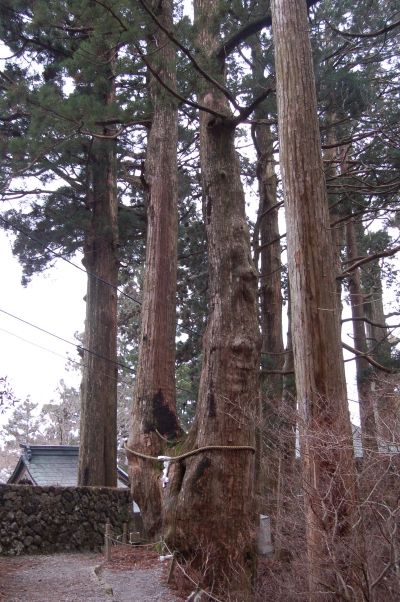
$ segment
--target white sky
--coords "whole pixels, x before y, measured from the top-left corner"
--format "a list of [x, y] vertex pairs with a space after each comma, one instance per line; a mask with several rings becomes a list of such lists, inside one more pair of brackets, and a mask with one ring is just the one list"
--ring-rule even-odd
[[[21, 286], [22, 269], [18, 262], [12, 255], [10, 238], [0, 228], [0, 251], [3, 282], [0, 298], [0, 309], [42, 328], [69, 341], [74, 342], [74, 332], [84, 332], [85, 303], [83, 299], [86, 291], [86, 275], [62, 260], [58, 260], [56, 266], [42, 275], [35, 275], [27, 288]], [[25, 324], [7, 315], [0, 311], [0, 376], [7, 376], [15, 395], [23, 401], [29, 394], [32, 400], [41, 404], [46, 403], [55, 397], [54, 392], [60, 380], [65, 379], [67, 385], [79, 387], [80, 377], [79, 372], [66, 370], [67, 352], [73, 360], [79, 361], [79, 357], [74, 347]], [[61, 355], [60, 357], [17, 338], [13, 334]], [[0, 415], [0, 421], [4, 424], [5, 417]]]

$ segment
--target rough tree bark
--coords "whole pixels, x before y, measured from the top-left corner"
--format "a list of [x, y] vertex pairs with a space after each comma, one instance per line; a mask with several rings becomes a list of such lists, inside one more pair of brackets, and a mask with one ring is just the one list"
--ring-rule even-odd
[[[153, 109], [152, 124], [149, 132], [145, 168], [147, 207], [147, 234], [146, 261], [143, 290], [142, 322], [139, 355], [133, 402], [133, 424], [127, 447], [150, 456], [162, 455], [166, 444], [165, 439], [173, 441], [182, 433], [176, 414], [175, 369], [177, 249], [178, 218], [177, 213], [178, 190], [177, 153], [178, 117], [176, 101], [156, 80], [154, 76], [150, 76], [149, 90]], [[159, 474], [159, 466], [129, 454], [131, 486], [133, 497], [140, 507], [147, 533], [151, 537], [159, 536], [162, 529], [162, 501]], [[148, 52], [151, 67], [171, 89], [176, 87], [175, 50], [162, 31], [153, 26], [148, 45]], [[153, 1], [149, 4], [159, 21], [170, 30], [173, 24], [173, 0], [166, 0], [161, 3]]]
[[272, 0], [272, 11], [276, 69], [281, 172], [284, 191], [287, 228], [289, 278], [292, 307], [294, 360], [300, 420], [300, 438], [305, 504], [310, 600], [332, 599], [336, 595], [327, 593], [344, 587], [340, 581], [332, 584], [332, 574], [341, 572], [345, 582], [358, 589], [351, 561], [347, 560], [334, 566], [330, 552], [338, 542], [350, 536], [357, 517], [355, 510], [356, 499], [354, 457], [345, 381], [338, 316], [339, 306], [337, 297], [330, 236], [328, 207], [320, 144], [315, 86], [305, 0]]
[[[234, 446], [256, 446], [255, 422], [259, 420], [259, 366], [260, 338], [257, 307], [257, 274], [251, 255], [250, 240], [245, 213], [245, 200], [240, 178], [240, 167], [234, 145], [235, 127], [226, 99], [215, 87], [205, 83], [198, 100], [206, 106], [227, 116], [222, 119], [203, 112], [200, 119], [200, 144], [204, 217], [206, 226], [210, 277], [210, 313], [203, 346], [204, 357], [195, 420], [183, 449], [190, 450], [205, 446], [220, 445], [228, 449], [205, 451], [173, 464], [165, 496], [164, 513], [167, 540], [198, 568], [204, 588], [224, 594], [231, 600], [252, 600], [257, 553], [256, 538], [259, 518], [255, 495], [255, 454], [250, 450], [235, 450]], [[208, 59], [218, 46], [218, 2], [214, 0], [196, 0], [194, 5], [196, 26], [199, 33], [197, 43], [203, 59]], [[224, 65], [209, 64], [208, 68], [221, 82]]]
[[[105, 282], [118, 286], [118, 232], [117, 217], [118, 205], [116, 181], [116, 141], [110, 140], [94, 139], [90, 152], [89, 165], [89, 207], [91, 211], [91, 221], [90, 230], [85, 239], [83, 263], [88, 271], [84, 347], [94, 353], [84, 352], [83, 362], [84, 366], [81, 387], [82, 404], [78, 480], [79, 486], [102, 486], [115, 487], [117, 483], [117, 363], [117, 291]], [[114, 84], [111, 78], [106, 102], [112, 102], [114, 97]], [[105, 129], [105, 135], [112, 133]], [[89, 274], [97, 275], [99, 279]]]

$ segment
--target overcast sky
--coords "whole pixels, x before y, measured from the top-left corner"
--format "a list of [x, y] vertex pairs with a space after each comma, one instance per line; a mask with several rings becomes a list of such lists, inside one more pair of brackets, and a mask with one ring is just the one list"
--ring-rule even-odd
[[[29, 394], [32, 400], [41, 404], [46, 403], [54, 397], [54, 392], [60, 379], [64, 379], [68, 385], [79, 386], [80, 377], [77, 371], [66, 372], [67, 352], [73, 360], [79, 361], [79, 357], [74, 347], [25, 324], [3, 312], [9, 313], [74, 343], [74, 332], [83, 332], [85, 311], [85, 304], [83, 300], [86, 290], [86, 275], [62, 260], [44, 274], [35, 276], [27, 288], [21, 286], [22, 269], [18, 262], [12, 255], [10, 238], [0, 228], [0, 251], [2, 270], [2, 282], [0, 304], [0, 376], [7, 376], [15, 395], [23, 401]], [[55, 353], [38, 348], [43, 347]]]

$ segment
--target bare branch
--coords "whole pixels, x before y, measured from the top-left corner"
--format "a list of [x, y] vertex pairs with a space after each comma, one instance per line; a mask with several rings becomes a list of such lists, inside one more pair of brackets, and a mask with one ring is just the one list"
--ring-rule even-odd
[[[227, 57], [243, 42], [249, 37], [257, 33], [263, 29], [272, 25], [272, 16], [270, 10], [263, 16], [258, 18], [251, 22], [246, 24], [221, 44], [216, 51], [215, 55], [217, 59], [223, 60]], [[309, 8], [316, 4], [320, 0], [307, 0], [308, 9]]]
[[160, 30], [164, 32], [167, 37], [188, 57], [197, 72], [220, 91], [232, 104], [240, 113], [242, 110], [234, 98], [226, 87], [216, 80], [201, 67], [187, 48], [182, 44], [175, 37], [159, 20], [143, 0], [139, 0], [140, 3], [152, 19], [157, 25]]
[[225, 120], [227, 119], [227, 116], [212, 110], [207, 107], [186, 99], [166, 84], [156, 71], [152, 67], [150, 63], [138, 44], [134, 43], [134, 45], [139, 55], [142, 59], [151, 73], [155, 78], [161, 85], [165, 89], [173, 96], [181, 102], [190, 106], [194, 108], [208, 113], [218, 118]]
[[267, 89], [247, 107], [239, 108], [241, 114], [233, 120], [236, 125], [242, 122], [247, 120], [247, 119], [251, 114], [269, 95], [275, 88], [271, 87]]
[[360, 357], [364, 357], [369, 363], [378, 369], [386, 373], [391, 374], [399, 373], [399, 369], [394, 369], [388, 368], [382, 365], [369, 356], [368, 353], [364, 353], [350, 346], [343, 342], [342, 343], [342, 347], [348, 351]]
[[348, 269], [337, 276], [336, 279], [342, 279], [347, 277], [356, 269], [362, 265], [380, 258], [393, 256], [400, 251], [400, 246], [393, 249], [386, 251], [379, 252], [368, 256], [360, 260], [355, 263]]
[[386, 328], [391, 329], [400, 327], [400, 325], [391, 325], [378, 323], [371, 320], [365, 317], [361, 317], [355, 318], [350, 318], [341, 320], [341, 323], [343, 323], [351, 321], [363, 321], [370, 324], [371, 325], [380, 328]]
[[370, 38], [377, 37], [381, 35], [385, 34], [400, 26], [400, 20], [397, 21], [374, 32], [369, 33], [365, 34], [361, 33], [352, 33], [344, 32], [336, 28], [330, 23], [326, 21], [327, 25], [336, 33], [345, 38], [353, 39], [356, 38]]

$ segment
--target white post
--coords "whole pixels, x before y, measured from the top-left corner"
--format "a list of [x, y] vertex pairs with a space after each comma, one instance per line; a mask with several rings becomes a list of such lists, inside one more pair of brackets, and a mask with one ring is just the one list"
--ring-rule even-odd
[[110, 532], [111, 534], [110, 528], [110, 524], [108, 521], [105, 526], [105, 557], [106, 561], [110, 561], [111, 559], [111, 545]]

